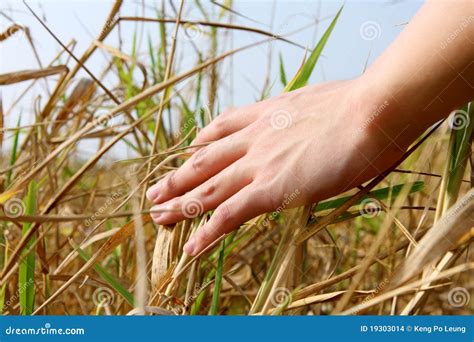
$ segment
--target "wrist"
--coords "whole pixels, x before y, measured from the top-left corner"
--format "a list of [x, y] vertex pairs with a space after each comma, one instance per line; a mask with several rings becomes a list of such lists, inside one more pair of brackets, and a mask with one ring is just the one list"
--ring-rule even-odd
[[375, 73], [368, 71], [356, 80], [357, 88], [355, 99], [357, 110], [354, 111], [357, 116], [355, 132], [360, 136], [360, 144], [367, 146], [373, 146], [377, 149], [384, 148], [390, 146], [394, 147], [403, 152], [423, 131], [429, 125], [413, 119], [416, 115], [414, 108], [410, 104], [403, 102], [395, 95], [394, 86]]
[[[436, 122], [446, 117], [454, 110], [458, 109], [473, 98], [474, 82], [474, 71], [472, 43], [473, 25], [472, 15], [467, 17], [465, 13], [472, 13], [472, 1], [459, 2], [455, 6], [444, 2], [433, 1], [426, 5], [422, 9], [398, 37], [368, 69], [360, 79], [361, 99], [368, 102], [372, 110], [361, 114], [368, 116], [372, 124], [367, 127], [375, 135], [377, 128], [383, 129], [390, 137], [409, 144], [413, 141], [425, 130]], [[422, 32], [431, 33], [428, 29], [437, 17], [450, 18], [441, 24], [439, 35], [428, 39], [421, 39]]]

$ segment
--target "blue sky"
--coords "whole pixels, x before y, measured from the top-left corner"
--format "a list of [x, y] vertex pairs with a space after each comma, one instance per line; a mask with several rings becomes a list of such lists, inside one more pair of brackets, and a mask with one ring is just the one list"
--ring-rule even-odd
[[[372, 62], [395, 38], [423, 3], [415, 0], [367, 1], [340, 1], [336, 0], [308, 1], [238, 1], [234, 2], [234, 9], [246, 17], [234, 17], [234, 24], [252, 26], [283, 35], [322, 19], [317, 27], [313, 26], [288, 38], [306, 47], [314, 46], [336, 12], [344, 2], [344, 9], [311, 79], [312, 83], [330, 80], [353, 78], [362, 73], [366, 61]], [[27, 0], [38, 14], [46, 19], [50, 28], [65, 43], [73, 38], [77, 39], [76, 55], [80, 55], [99, 31], [111, 6], [111, 1], [78, 0], [74, 1], [46, 0], [42, 1]], [[238, 54], [223, 64], [219, 95], [219, 109], [253, 102], [258, 98], [268, 70], [268, 51], [270, 44], [266, 44]], [[1, 0], [0, 9], [17, 22], [30, 28], [41, 59], [45, 65], [60, 50], [59, 46], [31, 15], [21, 1]], [[0, 45], [0, 73], [38, 67], [33, 54], [24, 36], [20, 35]], [[288, 77], [292, 76], [299, 66], [304, 55], [304, 50], [281, 42], [272, 42], [273, 53], [270, 68], [270, 82], [276, 83], [272, 89], [272, 95], [278, 94], [282, 88], [278, 79], [278, 59], [280, 52], [283, 57]], [[147, 52], [146, 36], [158, 43], [158, 29], [156, 24], [142, 24], [126, 23], [121, 27], [124, 40], [124, 52], [130, 52], [134, 29], [144, 34], [140, 52]], [[231, 35], [234, 48], [260, 40], [262, 36], [251, 33], [220, 30], [219, 35], [223, 41], [226, 34], [226, 46], [220, 46], [220, 53], [229, 48]], [[188, 65], [196, 62], [190, 39], [181, 34], [179, 38], [177, 67], [182, 73]], [[7, 119], [7, 124], [12, 125], [21, 110], [26, 121], [32, 118], [33, 95], [44, 94], [44, 83], [39, 82], [35, 89]], [[9, 108], [11, 102], [28, 83], [3, 87], [2, 91], [5, 110]], [[107, 63], [102, 52], [97, 52], [86, 64], [95, 73], [99, 73]], [[126, 0], [120, 15], [141, 15], [140, 1]], [[186, 1], [183, 18], [199, 20], [204, 18], [191, 1]], [[191, 40], [205, 52], [209, 47], [205, 29]], [[160, 7], [161, 1], [146, 1], [145, 16], [155, 17], [154, 7]], [[220, 9], [208, 2], [203, 1], [213, 20], [217, 22]], [[117, 35], [113, 34], [105, 43], [117, 47]], [[0, 29], [9, 26], [8, 20], [0, 16]], [[112, 87], [116, 80], [110, 78], [108, 86]], [[173, 25], [169, 25], [167, 29], [172, 30]], [[275, 14], [272, 26], [272, 13]], [[176, 7], [180, 2], [174, 1]], [[227, 16], [223, 21], [228, 22]]]

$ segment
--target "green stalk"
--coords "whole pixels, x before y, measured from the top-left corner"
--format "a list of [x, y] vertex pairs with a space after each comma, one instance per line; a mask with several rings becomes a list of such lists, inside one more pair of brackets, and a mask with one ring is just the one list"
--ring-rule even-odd
[[219, 255], [218, 263], [215, 278], [214, 290], [213, 294], [211, 307], [210, 310], [210, 314], [213, 315], [217, 315], [218, 311], [219, 303], [219, 299], [222, 281], [223, 269], [224, 262], [225, 246], [225, 239], [223, 239], [221, 243], [221, 249]]
[[322, 52], [333, 30], [342, 11], [343, 5], [339, 10], [329, 26], [310, 55], [308, 59], [299, 70], [295, 77], [285, 86], [284, 92], [292, 91], [302, 87], [306, 85]]
[[465, 172], [470, 150], [471, 139], [474, 127], [474, 104], [471, 102], [456, 112], [457, 118], [461, 123], [465, 123], [459, 129], [455, 127], [451, 130], [450, 139], [448, 147], [448, 156], [444, 172], [442, 178], [435, 217], [435, 221], [439, 220], [444, 214], [456, 201], [458, 197], [463, 177]]
[[[123, 287], [117, 279], [112, 275], [108, 272], [99, 264], [95, 264], [94, 269], [105, 282], [106, 282], [114, 289], [128, 302], [130, 306], [134, 307], [134, 299], [133, 294]], [[78, 246], [76, 249], [79, 255], [87, 262], [91, 257], [83, 250]]]
[[[7, 283], [6, 281], [0, 289], [0, 314], [3, 313], [4, 305], [5, 307], [5, 303], [6, 287]], [[7, 262], [8, 258], [8, 254], [9, 246], [8, 239], [5, 238], [4, 241], [5, 246], [4, 251], [4, 260], [3, 264], [5, 264]]]
[[[23, 251], [19, 269], [19, 287], [18, 289], [20, 301], [20, 315], [30, 315], [34, 312], [35, 290], [34, 276], [35, 274], [35, 250], [26, 255]], [[29, 185], [27, 195], [25, 199], [26, 204], [25, 215], [34, 215], [36, 210], [36, 198], [37, 188], [36, 184], [33, 180]], [[23, 236], [27, 234], [33, 223], [28, 222], [23, 224], [22, 231]], [[25, 247], [25, 251], [29, 250], [31, 246], [35, 243], [35, 234]]]
[[[17, 154], [20, 131], [21, 115], [20, 113], [17, 123], [17, 127], [14, 138], [10, 160], [10, 166], [14, 165], [17, 159]], [[12, 174], [13, 170], [11, 169], [10, 169], [7, 174], [6, 184], [8, 187], [11, 183]]]

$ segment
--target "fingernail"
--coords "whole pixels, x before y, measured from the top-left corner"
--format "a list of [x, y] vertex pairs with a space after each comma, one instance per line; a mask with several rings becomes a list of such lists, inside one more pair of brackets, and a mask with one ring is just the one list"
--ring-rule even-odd
[[189, 151], [191, 152], [195, 152], [200, 148], [193, 146], [197, 144], [195, 142], [196, 140], [195, 138], [189, 145]]
[[162, 210], [161, 206], [153, 206], [150, 210], [150, 214], [153, 219], [157, 219], [162, 215], [161, 208]]
[[184, 246], [184, 252], [189, 255], [192, 256], [194, 256], [195, 247], [195, 239], [196, 238], [192, 237], [191, 238]]
[[148, 189], [146, 193], [146, 198], [147, 196], [148, 200], [152, 201], [156, 200], [159, 195], [160, 188], [159, 183], [155, 185]]

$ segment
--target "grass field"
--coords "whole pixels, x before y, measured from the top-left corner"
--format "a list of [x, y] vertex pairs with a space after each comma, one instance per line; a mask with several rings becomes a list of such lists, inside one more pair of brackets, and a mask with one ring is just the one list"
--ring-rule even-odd
[[[225, 236], [194, 259], [182, 253], [184, 242], [213, 214], [194, 209], [188, 219], [168, 228], [151, 223], [145, 189], [189, 158], [187, 147], [201, 127], [207, 125], [222, 109], [217, 95], [222, 73], [221, 62], [242, 51], [277, 40], [294, 45], [291, 39], [248, 26], [233, 25], [232, 17], [242, 15], [232, 10], [232, 1], [228, 1], [211, 15], [202, 7], [203, 22], [188, 22], [182, 15], [183, 3], [176, 1], [156, 9], [156, 17], [125, 17], [120, 14], [121, 0], [114, 3], [100, 33], [83, 54], [75, 54], [75, 42], [64, 42], [59, 56], [36, 70], [21, 70], [0, 76], [2, 88], [24, 81], [31, 86], [8, 108], [0, 104], [0, 146], [2, 154], [0, 176], [0, 262], [1, 266], [0, 305], [3, 314], [108, 315], [141, 314], [174, 315], [217, 315], [440, 314], [473, 314], [472, 295], [474, 259], [472, 253], [474, 210], [472, 139], [474, 123], [474, 105], [468, 104], [425, 133], [392, 168], [358, 189], [304, 208], [288, 209], [285, 202], [274, 213], [267, 213], [243, 224], [237, 232]], [[296, 75], [286, 72], [284, 60], [275, 56], [281, 73], [268, 77], [282, 83], [288, 92], [305, 85], [339, 20], [338, 14], [321, 24], [322, 39], [308, 53]], [[120, 25], [127, 21], [148, 23], [157, 27], [156, 36], [133, 36], [131, 51], [104, 43], [106, 36], [120, 33]], [[180, 29], [189, 37], [199, 34], [206, 39], [206, 46], [189, 41], [197, 56], [191, 68], [182, 69], [176, 53]], [[33, 85], [48, 80], [49, 96], [33, 104], [34, 113], [21, 113], [17, 104], [36, 91]], [[252, 33], [262, 38], [258, 43], [230, 49], [225, 31]], [[90, 73], [85, 65], [93, 54], [104, 53], [109, 62], [100, 74]], [[21, 34], [30, 37], [35, 33], [12, 23], [0, 37], [0, 43]], [[77, 155], [79, 143], [95, 142], [96, 151], [85, 160]], [[110, 153], [116, 146], [126, 146], [135, 155], [121, 158]], [[267, 81], [255, 96], [265, 98], [274, 84]], [[115, 79], [115, 87], [105, 87], [103, 79]], [[31, 48], [35, 52], [32, 38], [24, 40]], [[21, 124], [28, 115], [32, 124]], [[88, 74], [79, 78], [79, 71]]]

